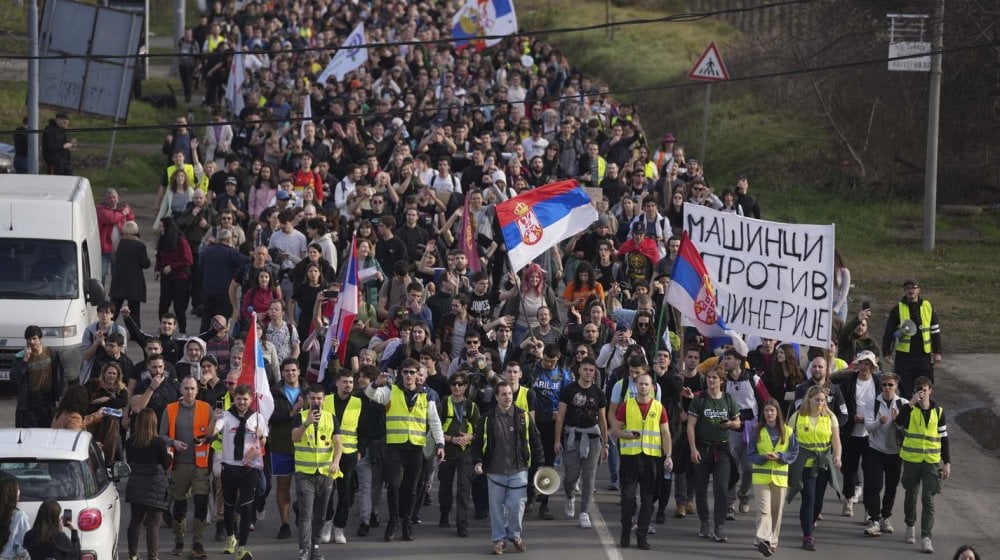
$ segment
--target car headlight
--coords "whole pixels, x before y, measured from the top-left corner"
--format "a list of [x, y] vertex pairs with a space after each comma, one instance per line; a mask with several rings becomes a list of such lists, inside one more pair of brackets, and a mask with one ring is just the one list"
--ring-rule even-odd
[[77, 325], [66, 325], [68, 326], [50, 327], [41, 327], [43, 337], [66, 338], [71, 338], [77, 335]]

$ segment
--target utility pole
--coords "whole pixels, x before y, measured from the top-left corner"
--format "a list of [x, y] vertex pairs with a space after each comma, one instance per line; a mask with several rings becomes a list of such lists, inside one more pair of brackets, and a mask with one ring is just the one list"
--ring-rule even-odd
[[[39, 62], [38, 58], [39, 52], [39, 23], [38, 0], [28, 0], [28, 34], [29, 52], [28, 71], [27, 128], [34, 131], [39, 129]], [[37, 132], [28, 133], [28, 174], [39, 174], [39, 136]]]
[[[186, 4], [185, 0], [174, 0], [175, 15], [174, 16], [174, 25], [173, 50], [176, 51], [180, 41], [184, 37], [185, 27], [185, 14]], [[171, 66], [171, 76], [179, 76], [179, 58], [173, 56]], [[147, 51], [151, 46], [147, 43]], [[151, 59], [147, 59], [147, 67], [149, 63]]]
[[935, 249], [936, 220], [936, 205], [938, 162], [938, 144], [942, 71], [942, 56], [940, 52], [943, 48], [945, 0], [936, 0], [935, 13], [933, 19], [932, 52], [931, 61], [925, 167], [925, 177], [923, 211], [923, 251], [930, 253]]

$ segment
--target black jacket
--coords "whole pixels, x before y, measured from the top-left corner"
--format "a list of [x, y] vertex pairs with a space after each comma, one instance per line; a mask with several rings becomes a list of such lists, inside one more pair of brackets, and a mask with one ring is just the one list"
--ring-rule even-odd
[[[846, 406], [847, 413], [846, 418], [846, 423], [841, 423], [841, 441], [850, 436], [855, 424], [854, 419], [858, 413], [856, 399], [856, 390], [858, 378], [858, 373], [855, 372], [839, 382], [839, 388]], [[873, 375], [872, 379], [875, 385], [875, 396], [878, 397], [880, 393], [880, 380], [879, 375]], [[867, 408], [871, 409], [871, 405]], [[864, 415], [863, 410], [861, 415]]]
[[[528, 433], [525, 432], [525, 413], [517, 407], [513, 406], [515, 425], [515, 436], [518, 443], [515, 447], [517, 463], [527, 469], [530, 465], [540, 466], [544, 465], [544, 454], [539, 431], [535, 423], [528, 418]], [[499, 437], [508, 437], [506, 433], [501, 433], [496, 427], [496, 416], [502, 412], [495, 408], [489, 412], [483, 415], [482, 421], [475, 429], [474, 439], [470, 451], [473, 463], [482, 463], [485, 467], [490, 461], [494, 448], [491, 442], [495, 442]]]
[[122, 238], [114, 255], [114, 260], [109, 297], [114, 298], [121, 298], [135, 301], [146, 302], [146, 283], [143, 271], [151, 266], [151, 261], [148, 255], [145, 243], [140, 240], [131, 238]]
[[169, 465], [170, 461], [165, 442], [161, 437], [154, 437], [150, 445], [143, 449], [138, 449], [133, 446], [131, 440], [126, 444], [131, 472], [126, 486], [125, 499], [126, 503], [132, 503], [166, 511], [168, 507], [167, 494], [169, 484], [166, 469]]
[[75, 528], [71, 532], [71, 537], [67, 537], [62, 531], [58, 532], [46, 544], [37, 544], [36, 539], [36, 533], [33, 528], [24, 535], [24, 546], [32, 559], [58, 560], [80, 560], [80, 542], [79, 533]]

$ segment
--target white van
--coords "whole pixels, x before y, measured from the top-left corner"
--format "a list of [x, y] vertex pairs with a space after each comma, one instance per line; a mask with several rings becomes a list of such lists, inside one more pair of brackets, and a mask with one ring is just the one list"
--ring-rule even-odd
[[57, 500], [62, 508], [72, 512], [73, 525], [79, 530], [81, 545], [80, 560], [117, 560], [117, 552], [122, 502], [115, 483], [131, 473], [126, 462], [116, 462], [109, 466], [105, 464], [103, 456], [88, 431], [37, 429], [0, 429], [0, 477], [16, 478], [21, 492], [18, 508], [24, 512], [32, 524], [43, 499], [51, 498]]
[[96, 306], [106, 297], [99, 280], [101, 272], [101, 252], [95, 203], [90, 183], [86, 178], [75, 177], [12, 174], [0, 176], [0, 382], [9, 380], [15, 354], [25, 348], [24, 331], [28, 325], [38, 325], [43, 330], [43, 344], [60, 354], [68, 381], [78, 379], [82, 355], [82, 337], [87, 326], [96, 320]]

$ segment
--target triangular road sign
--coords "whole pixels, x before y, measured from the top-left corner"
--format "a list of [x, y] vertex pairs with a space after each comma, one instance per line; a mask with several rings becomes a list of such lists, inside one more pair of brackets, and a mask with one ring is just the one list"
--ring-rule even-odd
[[688, 78], [697, 80], [708, 81], [725, 81], [730, 79], [728, 72], [723, 62], [715, 43], [712, 42], [694, 65], [688, 74]]

